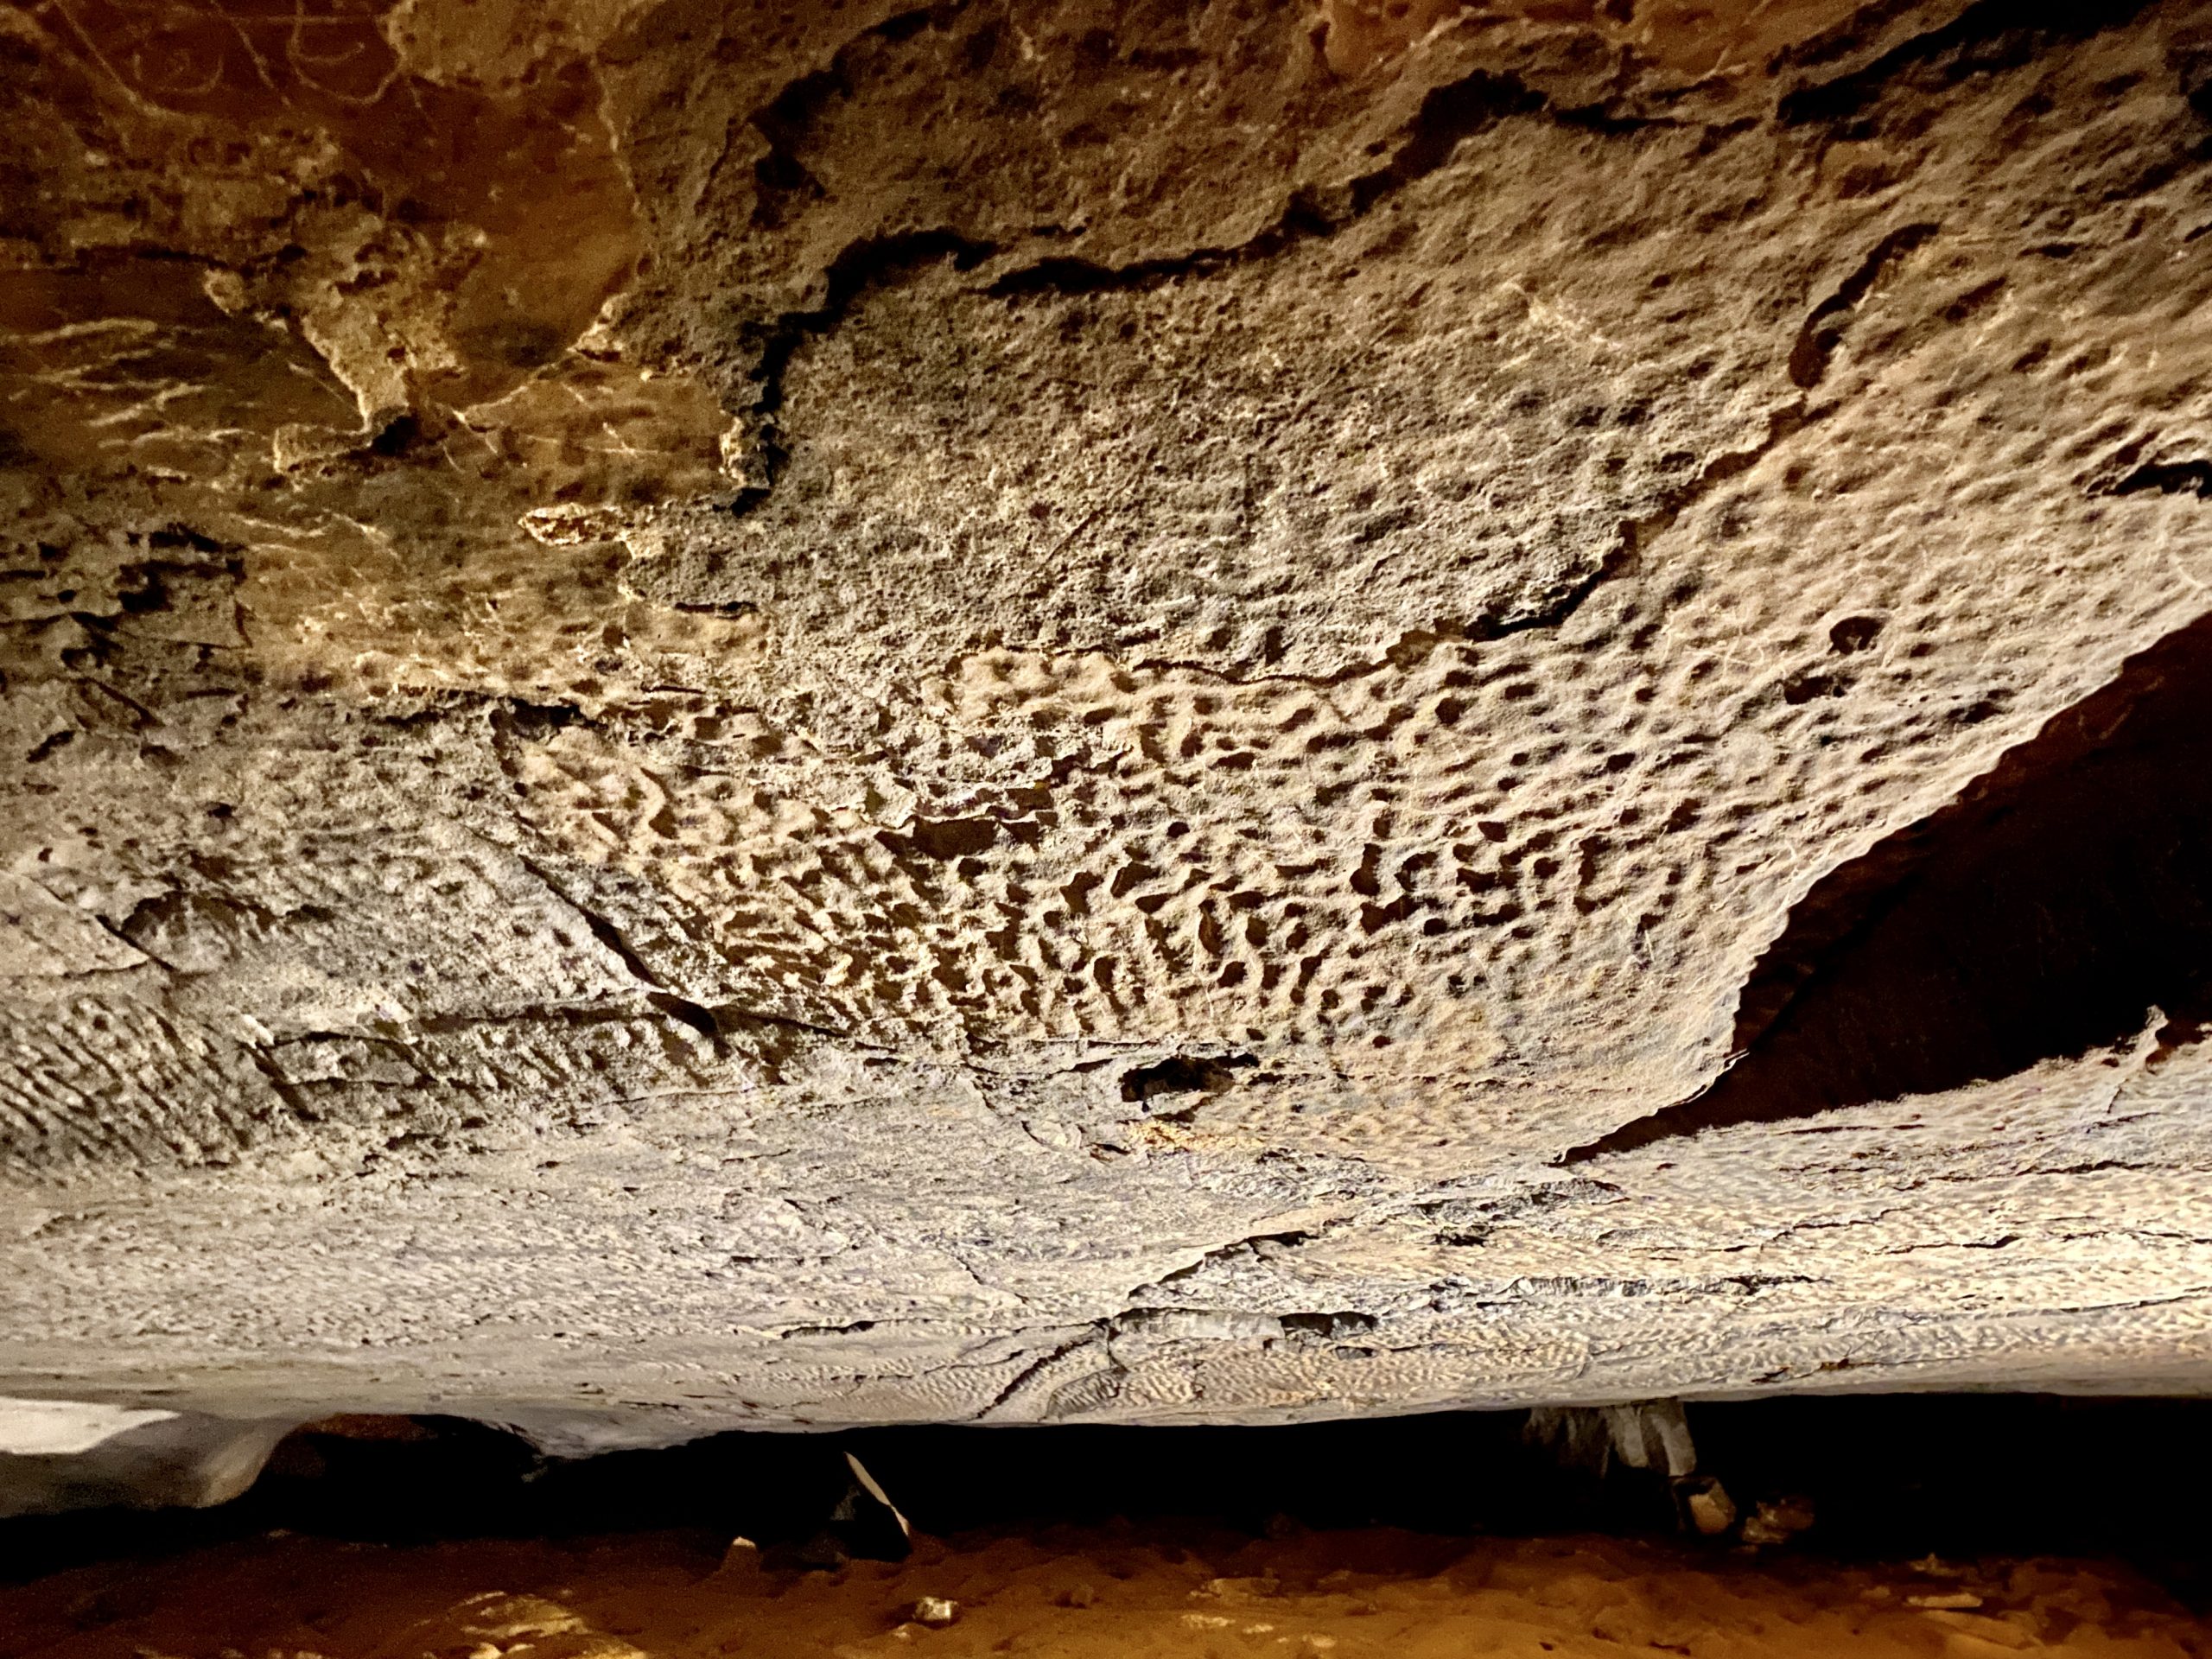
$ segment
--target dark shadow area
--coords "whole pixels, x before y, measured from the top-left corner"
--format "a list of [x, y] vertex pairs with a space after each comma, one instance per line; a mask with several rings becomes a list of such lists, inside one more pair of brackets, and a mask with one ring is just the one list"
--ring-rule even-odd
[[[696, 1531], [712, 1550], [740, 1534], [785, 1554], [786, 1566], [835, 1565], [790, 1551], [829, 1527], [858, 1555], [893, 1554], [878, 1514], [832, 1519], [853, 1489], [844, 1454], [854, 1453], [918, 1531], [942, 1536], [1128, 1522], [1154, 1529], [1189, 1522], [1252, 1532], [1386, 1525], [1440, 1535], [1673, 1534], [1681, 1515], [1665, 1478], [1641, 1469], [1567, 1465], [1527, 1437], [1525, 1412], [1444, 1414], [1279, 1427], [909, 1427], [820, 1435], [730, 1433], [671, 1449], [550, 1462], [503, 1431], [450, 1419], [338, 1419], [346, 1433], [304, 1431], [287, 1441], [251, 1492], [210, 1510], [101, 1511], [0, 1522], [0, 1576], [21, 1580], [87, 1560], [156, 1556], [277, 1529], [380, 1543], [485, 1535], [556, 1537], [652, 1530]], [[1764, 1500], [1803, 1500], [1814, 1525], [1785, 1548], [1844, 1560], [2042, 1554], [2126, 1560], [2201, 1608], [2212, 1604], [2212, 1523], [2200, 1496], [2212, 1486], [2212, 1402], [2073, 1400], [2028, 1395], [1864, 1395], [1688, 1406], [1701, 1476], [1718, 1478], [1746, 1516]]]
[[2046, 1060], [2127, 1042], [2158, 1009], [2182, 1040], [2212, 1011], [2212, 618], [2205, 618], [2130, 659], [2113, 683], [2056, 717], [1945, 808], [1828, 874], [1794, 908], [1785, 931], [1758, 961], [1742, 993], [1733, 1046], [1743, 1058], [1700, 1096], [1637, 1121], [1567, 1157], [1572, 1162], [1726, 1125], [1772, 1122], [2007, 1076]]
[[1867, 1560], [2037, 1554], [2121, 1558], [2150, 1574], [2200, 1610], [2212, 1606], [2212, 1519], [2196, 1495], [2212, 1477], [2212, 1401], [2068, 1398], [2013, 1395], [1873, 1395], [1739, 1402], [1687, 1408], [1703, 1466], [1718, 1472], [1743, 1504], [1791, 1492], [1811, 1496], [1818, 1520], [1803, 1541], [1826, 1555]]
[[1887, 92], [1902, 85], [1939, 94], [1973, 79], [2018, 67], [2045, 54], [2125, 23], [2146, 8], [2145, 0], [1978, 0], [1942, 27], [1914, 35], [1869, 66], [1802, 88], [1784, 97], [1778, 113], [1788, 123], [1847, 123], [1863, 118]]

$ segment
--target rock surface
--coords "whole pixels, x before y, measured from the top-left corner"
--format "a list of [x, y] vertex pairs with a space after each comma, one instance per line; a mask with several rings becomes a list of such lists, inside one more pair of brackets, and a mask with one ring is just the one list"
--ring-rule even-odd
[[118, 1505], [145, 1508], [214, 1506], [238, 1497], [250, 1488], [291, 1425], [288, 1422], [242, 1421], [204, 1414], [0, 1397], [0, 1517]]
[[0, 1390], [256, 1418], [437, 1408], [515, 1421], [562, 1448], [753, 1422], [1236, 1418], [1853, 1386], [2202, 1390], [2212, 1378], [2212, 6], [1900, 0], [1240, 3], [311, 0], [283, 16], [226, 0], [29, 0], [0, 16]]

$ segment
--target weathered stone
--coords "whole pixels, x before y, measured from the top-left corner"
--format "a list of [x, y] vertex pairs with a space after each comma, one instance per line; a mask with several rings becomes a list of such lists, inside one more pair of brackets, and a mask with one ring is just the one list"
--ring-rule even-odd
[[197, 1414], [0, 1398], [0, 1517], [111, 1505], [144, 1507], [213, 1505], [236, 1497], [251, 1484], [290, 1425], [284, 1421], [232, 1421]]
[[512, 1421], [563, 1449], [755, 1421], [1236, 1418], [1861, 1385], [2200, 1389], [2212, 1351], [2207, 1162], [2212, 389], [2210, 9], [1920, 0], [1372, 6], [604, 3], [130, 6], [45, 0], [0, 14], [0, 917], [1, 1388], [272, 1418], [431, 1407]]

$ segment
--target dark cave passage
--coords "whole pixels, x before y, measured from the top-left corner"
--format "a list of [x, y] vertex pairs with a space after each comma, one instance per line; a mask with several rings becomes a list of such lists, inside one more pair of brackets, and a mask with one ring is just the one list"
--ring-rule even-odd
[[1794, 909], [1788, 928], [1760, 959], [1742, 992], [1733, 1049], [1742, 1058], [1700, 1096], [1636, 1122], [1569, 1155], [1569, 1162], [1724, 1126], [1775, 1122], [2008, 1076], [2046, 1060], [2127, 1042], [2158, 1012], [2164, 1041], [2190, 1041], [2212, 1004], [2212, 618], [2203, 618], [2130, 659], [2111, 683], [2060, 715], [1948, 805], [1829, 874]]
[[[729, 1433], [664, 1450], [550, 1460], [503, 1429], [452, 1418], [334, 1419], [296, 1433], [245, 1497], [211, 1510], [95, 1510], [0, 1521], [0, 1580], [26, 1580], [83, 1561], [174, 1553], [278, 1531], [399, 1546], [467, 1537], [556, 1538], [666, 1530], [753, 1539], [781, 1570], [833, 1569], [849, 1558], [894, 1560], [907, 1553], [896, 1521], [852, 1478], [850, 1453], [920, 1537], [1053, 1536], [1055, 1529], [1122, 1528], [1158, 1537], [1195, 1526], [1272, 1537], [1311, 1529], [1397, 1529], [1431, 1535], [1696, 1535], [1662, 1470], [1628, 1467], [1617, 1450], [1565, 1456], [1519, 1411], [1446, 1413], [1281, 1427], [887, 1427], [827, 1433]], [[2196, 1603], [2212, 1601], [2212, 1520], [2196, 1497], [2212, 1483], [2212, 1402], [1910, 1395], [1815, 1396], [1687, 1406], [1700, 1483], [1719, 1482], [1742, 1517], [1779, 1504], [1811, 1523], [1788, 1548], [1835, 1560], [2031, 1553], [2121, 1557]], [[1742, 1548], [1732, 1528], [1711, 1546]]]

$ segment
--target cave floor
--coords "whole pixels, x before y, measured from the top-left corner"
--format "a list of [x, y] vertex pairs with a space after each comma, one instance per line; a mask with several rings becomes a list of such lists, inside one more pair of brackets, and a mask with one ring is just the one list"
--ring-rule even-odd
[[[771, 1572], [751, 1547], [672, 1532], [558, 1540], [479, 1540], [396, 1548], [275, 1533], [149, 1560], [86, 1565], [0, 1590], [0, 1655], [67, 1659], [689, 1659], [693, 1656], [1056, 1655], [1382, 1656], [1675, 1654], [1722, 1659], [1770, 1655], [2212, 1655], [2212, 1631], [2146, 1581], [2116, 1566], [2051, 1558], [1869, 1563], [1592, 1536], [1529, 1540], [1446, 1538], [1378, 1529], [1271, 1537], [1150, 1524], [923, 1540], [906, 1563], [855, 1562], [836, 1573]], [[926, 1597], [955, 1603], [951, 1622], [931, 1626], [912, 1617]]]

